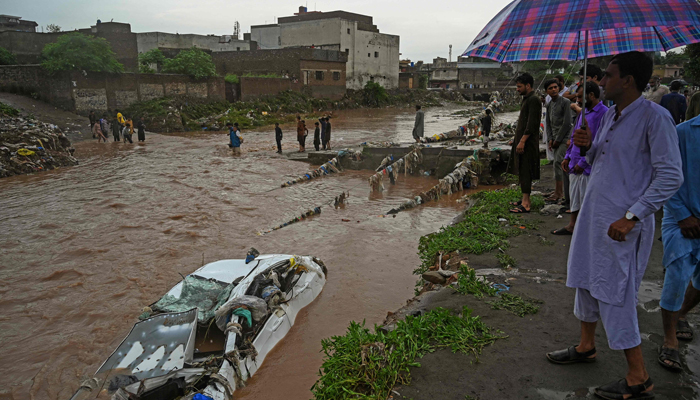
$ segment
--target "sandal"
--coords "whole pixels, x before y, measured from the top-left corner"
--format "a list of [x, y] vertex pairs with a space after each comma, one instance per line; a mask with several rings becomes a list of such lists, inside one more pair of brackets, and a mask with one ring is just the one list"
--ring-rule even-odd
[[646, 392], [644, 391], [653, 385], [652, 379], [648, 377], [647, 381], [642, 384], [629, 386], [625, 378], [623, 378], [618, 381], [607, 384], [597, 388], [594, 391], [596, 395], [604, 399], [613, 400], [623, 400], [625, 395], [632, 395], [626, 399], [652, 399], [655, 397], [654, 393], [650, 391]]
[[530, 213], [530, 210], [525, 209], [525, 207], [521, 205], [518, 205], [518, 206], [510, 210], [508, 210], [512, 213]]
[[508, 204], [511, 206], [518, 206], [522, 204], [522, 200], [520, 200], [516, 202], [509, 202]]
[[551, 362], [557, 364], [591, 363], [596, 362], [596, 357], [590, 357], [596, 354], [596, 349], [594, 348], [584, 353], [580, 353], [576, 351], [576, 347], [575, 345], [563, 350], [554, 351], [546, 354], [547, 359]]
[[563, 228], [557, 229], [551, 231], [551, 234], [556, 235], [565, 236], [569, 235], [573, 235], [573, 232], [568, 230], [564, 227]]
[[[676, 372], [680, 372], [683, 370], [680, 358], [679, 352], [677, 349], [673, 349], [662, 347], [659, 352], [658, 362], [665, 368], [672, 371]], [[668, 365], [667, 361], [672, 362]]]
[[679, 319], [677, 323], [676, 330], [676, 337], [680, 340], [689, 341], [693, 340], [694, 334], [693, 330], [687, 320], [681, 320]]

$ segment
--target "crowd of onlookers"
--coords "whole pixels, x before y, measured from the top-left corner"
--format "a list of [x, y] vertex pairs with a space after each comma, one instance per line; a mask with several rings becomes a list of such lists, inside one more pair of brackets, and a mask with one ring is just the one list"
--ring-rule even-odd
[[133, 143], [132, 137], [136, 131], [139, 142], [145, 142], [145, 124], [142, 116], [135, 124], [130, 115], [125, 116], [117, 109], [110, 122], [107, 113], [103, 114], [102, 118], [98, 119], [94, 111], [89, 112], [90, 129], [92, 133], [92, 137], [98, 140], [98, 142], [106, 142], [110, 131], [111, 131], [114, 142]]
[[523, 98], [507, 172], [518, 175], [522, 193], [521, 201], [511, 203], [513, 213], [530, 213], [532, 181], [540, 178], [539, 136], [542, 108], [546, 109], [543, 135], [555, 173], [555, 189], [545, 200], [563, 205], [561, 211], [571, 213], [569, 223], [551, 234], [572, 236], [567, 263], [567, 286], [576, 290], [573, 311], [581, 326], [580, 342], [568, 348], [547, 353], [546, 358], [554, 364], [592, 363], [598, 358], [595, 345], [597, 321], [603, 322], [610, 349], [624, 351], [628, 367], [626, 377], [595, 389], [596, 394], [604, 398], [653, 398], [654, 384], [645, 366], [637, 317], [637, 297], [655, 238], [655, 213], [663, 208], [662, 230], [664, 279], [660, 302], [664, 339], [656, 361], [665, 368], [679, 373], [685, 368], [679, 350], [679, 340], [692, 340], [695, 332], [685, 316], [700, 302], [700, 151], [700, 92], [692, 93], [678, 80], [665, 87], [658, 77], [652, 77], [653, 60], [640, 51], [617, 54], [604, 70], [591, 64], [573, 87], [567, 89], [561, 77], [543, 82], [548, 96], [536, 97], [533, 77], [526, 73], [516, 79], [517, 90]]

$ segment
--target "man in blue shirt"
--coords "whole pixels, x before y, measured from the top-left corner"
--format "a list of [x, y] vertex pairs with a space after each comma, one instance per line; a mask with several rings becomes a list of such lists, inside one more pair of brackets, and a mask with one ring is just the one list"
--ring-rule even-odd
[[668, 369], [678, 372], [683, 370], [680, 359], [678, 339], [690, 341], [693, 337], [693, 332], [686, 319], [686, 314], [700, 302], [700, 156], [697, 150], [700, 145], [700, 115], [676, 127], [683, 166], [684, 183], [664, 207], [664, 216], [662, 222], [662, 237], [664, 248], [663, 264], [666, 269], [660, 304], [662, 311], [664, 334], [664, 342], [659, 358], [660, 364]]
[[672, 81], [670, 88], [670, 93], [663, 96], [661, 100], [660, 105], [668, 110], [671, 114], [675, 123], [677, 125], [684, 121], [687, 108], [687, 105], [685, 97], [679, 93], [682, 84], [678, 81]]
[[234, 155], [241, 155], [240, 148], [241, 144], [243, 143], [243, 139], [240, 133], [240, 130], [237, 123], [232, 124], [227, 122], [227, 127], [229, 128], [230, 142], [229, 147], [231, 147]]

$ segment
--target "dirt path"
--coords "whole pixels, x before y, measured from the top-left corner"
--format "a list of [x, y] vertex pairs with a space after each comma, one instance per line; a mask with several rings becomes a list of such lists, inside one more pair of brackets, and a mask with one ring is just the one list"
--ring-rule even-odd
[[[524, 218], [543, 221], [538, 230], [510, 239], [511, 245], [507, 252], [518, 261], [518, 270], [509, 271], [506, 276], [488, 276], [493, 281], [507, 283], [513, 293], [543, 300], [539, 313], [521, 318], [502, 310], [491, 310], [485, 299], [480, 301], [471, 296], [460, 295], [450, 289], [433, 292], [411, 306], [428, 310], [441, 306], [458, 312], [465, 304], [488, 325], [503, 331], [509, 337], [486, 348], [476, 364], [473, 358], [443, 350], [428, 355], [419, 360], [421, 367], [411, 369], [412, 381], [409, 386], [396, 388], [395, 399], [565, 399], [598, 398], [592, 393], [595, 387], [624, 376], [626, 365], [622, 352], [609, 350], [602, 325], [597, 330], [598, 363], [582, 365], [560, 366], [549, 363], [544, 356], [546, 352], [567, 347], [578, 342], [579, 324], [573, 314], [574, 290], [565, 286], [567, 257], [571, 236], [552, 236], [549, 231], [566, 225], [566, 219], [534, 214]], [[700, 369], [700, 343], [681, 344], [682, 357], [687, 366], [683, 373], [675, 374], [667, 371], [657, 364], [657, 350], [663, 341], [659, 300], [663, 275], [661, 242], [656, 240], [639, 297], [638, 312], [643, 339], [642, 346], [648, 371], [655, 382], [657, 399], [698, 399], [698, 373]], [[485, 268], [504, 275], [493, 253], [469, 257], [470, 266], [486, 274]], [[543, 180], [535, 190], [553, 188], [551, 165], [542, 169]], [[696, 326], [700, 323], [700, 315], [692, 314], [690, 323]], [[657, 215], [657, 237], [660, 236], [660, 215]]]
[[2, 92], [0, 92], [0, 101], [8, 105], [21, 111], [23, 116], [31, 115], [44, 122], [56, 125], [67, 135], [71, 142], [92, 139], [88, 118], [66, 111], [60, 109], [50, 104], [29, 97]]

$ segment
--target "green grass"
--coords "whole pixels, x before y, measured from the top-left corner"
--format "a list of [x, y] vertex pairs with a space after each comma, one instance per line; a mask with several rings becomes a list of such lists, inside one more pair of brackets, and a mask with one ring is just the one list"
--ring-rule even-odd
[[500, 332], [494, 331], [485, 325], [478, 316], [472, 316], [470, 308], [464, 307], [460, 315], [454, 315], [449, 310], [438, 308], [418, 317], [407, 316], [406, 320], [398, 321], [395, 329], [389, 332], [375, 329], [374, 334], [362, 324], [351, 322], [346, 334], [342, 336], [335, 336], [322, 341], [324, 360], [320, 370], [320, 378], [311, 389], [315, 400], [368, 399], [385, 399], [390, 395], [392, 388], [399, 384], [410, 384], [410, 367], [421, 367], [416, 360], [429, 353], [441, 348], [478, 357], [484, 347], [505, 336]]
[[543, 302], [539, 300], [527, 300], [517, 295], [506, 293], [501, 293], [499, 299], [489, 303], [492, 307], [492, 309], [501, 310], [501, 309], [506, 310], [518, 316], [523, 317], [528, 314], [536, 314], [539, 310], [539, 306], [536, 305]]
[[549, 165], [553, 162], [547, 159], [540, 159], [540, 166], [544, 166]]
[[512, 268], [517, 267], [517, 262], [514, 258], [509, 255], [505, 253], [497, 253], [495, 256], [499, 262], [500, 266], [505, 269], [506, 268]]
[[457, 281], [458, 285], [456, 289], [460, 294], [471, 294], [480, 299], [486, 296], [494, 297], [499, 291], [492, 286], [476, 276], [475, 270], [463, 264], [460, 267], [460, 272]]
[[[447, 253], [458, 250], [462, 253], [481, 254], [497, 249], [505, 249], [509, 245], [507, 238], [521, 234], [524, 230], [520, 227], [532, 229], [536, 228], [537, 223], [525, 221], [519, 215], [508, 212], [512, 207], [507, 203], [521, 199], [521, 192], [512, 188], [495, 191], [482, 191], [470, 196], [477, 202], [465, 212], [464, 220], [452, 226], [443, 227], [437, 232], [425, 236], [420, 239], [418, 250], [422, 264], [413, 273], [419, 276], [426, 271], [436, 262], [437, 257], [440, 252]], [[536, 211], [544, 207], [544, 200], [539, 196], [533, 196], [531, 210]], [[418, 280], [416, 287], [422, 286], [422, 280]], [[507, 220], [501, 223], [498, 218]]]
[[0, 116], [2, 116], [15, 117], [19, 115], [19, 110], [16, 109], [10, 106], [0, 102]]

